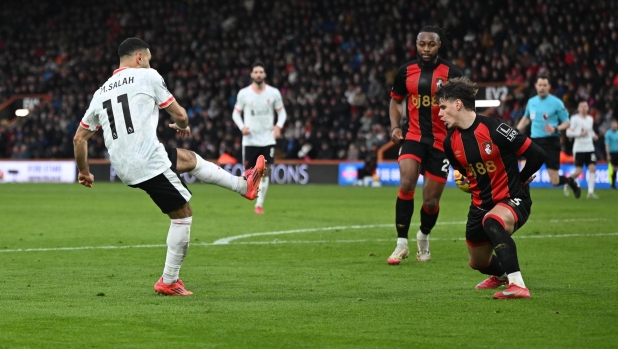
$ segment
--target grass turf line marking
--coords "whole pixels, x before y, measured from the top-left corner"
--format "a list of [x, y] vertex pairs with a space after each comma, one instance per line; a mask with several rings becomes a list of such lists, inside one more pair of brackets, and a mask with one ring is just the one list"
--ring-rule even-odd
[[[392, 242], [394, 239], [368, 239], [346, 240], [280, 240], [276, 239], [272, 241], [260, 241], [238, 242], [227, 245], [252, 245], [275, 244], [287, 244], [292, 243], [292, 244], [315, 243], [348, 243], [371, 242]], [[524, 235], [516, 236], [515, 240], [522, 239], [534, 239], [557, 238], [580, 237], [591, 237], [614, 236], [618, 236], [618, 232], [614, 232], [612, 233], [580, 234], [564, 234], [542, 235]], [[455, 237], [453, 238], [432, 238], [431, 241], [465, 241], [465, 237]], [[208, 246], [212, 246], [216, 244], [212, 243], [197, 243], [197, 245]], [[416, 239], [409, 239], [409, 241], [416, 241]], [[190, 245], [196, 245], [195, 243]]]
[[[318, 232], [334, 230], [357, 229], [369, 228], [390, 227], [394, 224], [376, 224], [374, 225], [367, 225], [361, 226], [357, 225], [351, 226], [327, 227], [321, 228], [314, 228], [290, 230], [270, 232], [256, 233], [245, 234], [219, 239], [212, 243], [214, 245], [228, 244], [235, 240], [259, 236], [290, 234], [308, 232]], [[555, 219], [544, 221], [543, 222], [557, 223], [558, 222], [562, 223], [580, 221], [604, 221], [610, 219], [602, 218], [584, 218], [582, 219], [565, 219], [561, 220]], [[455, 225], [466, 224], [466, 221], [455, 221], [451, 222], [437, 222], [437, 225]], [[527, 222], [535, 222], [534, 220]]]
[[[374, 225], [361, 225], [330, 227], [301, 229], [272, 232], [244, 234], [217, 240], [212, 243], [191, 243], [191, 245], [196, 246], [233, 245], [267, 244], [288, 243], [343, 243], [366, 242], [385, 242], [392, 241], [392, 239], [358, 240], [323, 240], [301, 241], [277, 241], [279, 240], [264, 242], [238, 242], [230, 244], [231, 241], [242, 238], [249, 237], [271, 235], [277, 235], [306, 232], [354, 229], [385, 227], [389, 227], [393, 224], [376, 224]], [[153, 248], [166, 247], [166, 244], [150, 244], [146, 245], [110, 246], [92, 246], [70, 247], [44, 248], [8, 249], [0, 250], [0, 253], [23, 252], [71, 251], [82, 250], [111, 249], [148, 248]], [[613, 233], [581, 234], [530, 235], [517, 235], [518, 239], [522, 238], [526, 239], [531, 238], [549, 238], [607, 236], [617, 236], [618, 232]], [[599, 221], [608, 221], [612, 219], [600, 218], [588, 218], [581, 219], [548, 220], [548, 222]], [[432, 238], [433, 241], [464, 240], [465, 238], [455, 237], [457, 238]], [[437, 225], [444, 225], [465, 224], [465, 221], [456, 221], [452, 222], [438, 222]], [[415, 241], [415, 239], [410, 239], [410, 241]]]

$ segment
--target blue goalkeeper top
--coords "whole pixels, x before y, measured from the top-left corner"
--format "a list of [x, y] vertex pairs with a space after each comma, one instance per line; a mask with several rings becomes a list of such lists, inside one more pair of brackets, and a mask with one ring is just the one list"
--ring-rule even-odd
[[546, 124], [556, 127], [561, 123], [569, 121], [569, 116], [563, 102], [558, 98], [553, 95], [549, 94], [544, 98], [540, 98], [538, 95], [529, 99], [525, 110], [524, 117], [528, 117], [531, 121], [531, 138], [558, 137], [559, 135], [559, 131], [549, 135], [544, 129]]

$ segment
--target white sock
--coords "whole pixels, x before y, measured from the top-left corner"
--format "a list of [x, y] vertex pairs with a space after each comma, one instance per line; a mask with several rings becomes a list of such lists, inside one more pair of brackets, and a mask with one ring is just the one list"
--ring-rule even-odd
[[398, 238], [397, 241], [397, 245], [402, 245], [407, 247], [408, 245], [408, 239], [406, 238]]
[[519, 271], [517, 272], [516, 272], [508, 274], [509, 284], [514, 284], [520, 287], [525, 288], [527, 288], [526, 287], [524, 282], [520, 271]]
[[593, 194], [594, 193], [595, 181], [595, 172], [588, 172], [588, 192], [589, 194]]
[[268, 176], [264, 176], [261, 180], [259, 185], [259, 189], [257, 201], [255, 207], [263, 207], [263, 205], [268, 188], [269, 184], [269, 180]]
[[429, 244], [428, 239], [429, 241], [429, 237], [428, 233], [427, 235], [423, 233], [419, 230], [416, 235], [417, 245], [417, 246], [419, 249], [420, 250], [428, 250], [429, 248]]
[[502, 280], [506, 280], [508, 277], [506, 273], [501, 274], [503, 275], [497, 276], [498, 279]]
[[427, 234], [421, 233], [423, 232], [419, 230], [416, 235], [417, 241], [420, 240], [424, 241], [428, 241], [429, 239], [429, 235]]
[[192, 175], [202, 182], [214, 184], [233, 191], [240, 194], [246, 194], [247, 188], [246, 180], [242, 177], [234, 176], [215, 164], [204, 160], [201, 156], [196, 154], [196, 167], [188, 173]]
[[167, 238], [167, 253], [163, 275], [163, 282], [166, 284], [173, 284], [178, 280], [179, 272], [182, 263], [186, 255], [189, 246], [190, 234], [190, 230], [192, 221], [192, 217], [177, 219], [172, 219]]

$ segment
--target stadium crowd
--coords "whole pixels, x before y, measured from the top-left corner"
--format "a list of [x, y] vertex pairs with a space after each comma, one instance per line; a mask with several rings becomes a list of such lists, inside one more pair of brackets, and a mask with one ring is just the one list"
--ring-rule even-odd
[[[249, 68], [253, 60], [260, 59], [267, 65], [267, 82], [281, 90], [288, 116], [282, 139], [277, 142], [278, 156], [291, 159], [365, 159], [389, 140], [388, 93], [398, 68], [416, 57], [415, 37], [423, 25], [437, 25], [447, 28], [452, 45], [443, 45], [442, 56], [453, 61], [472, 80], [481, 83], [502, 82], [522, 84], [524, 88], [500, 107], [487, 112], [515, 124], [523, 114], [527, 99], [536, 94], [533, 86], [535, 75], [546, 72], [551, 78], [552, 92], [564, 101], [570, 113], [575, 112], [579, 100], [588, 102], [599, 134], [603, 134], [618, 107], [618, 6], [616, 1], [568, 2], [557, 0], [489, 0], [485, 2], [444, 0], [428, 2], [385, 0], [278, 1], [274, 0], [188, 1], [140, 0], [130, 2], [110, 0], [96, 4], [74, 0], [55, 0], [28, 7], [15, 0], [3, 1], [0, 19], [0, 103], [17, 94], [50, 93], [52, 101], [9, 127], [0, 123], [0, 158], [73, 158], [72, 138], [95, 90], [106, 81], [118, 64], [117, 47], [127, 37], [140, 37], [149, 43], [153, 54], [152, 67], [160, 72], [177, 101], [187, 109], [193, 133], [192, 139], [181, 140], [176, 133], [166, 127], [171, 118], [164, 112], [160, 112], [159, 137], [164, 144], [192, 149], [205, 158], [214, 159], [227, 152], [240, 161], [241, 153], [241, 135], [231, 118], [237, 92], [250, 83]], [[107, 157], [101, 133], [97, 133], [90, 142], [89, 155], [92, 159]], [[604, 158], [603, 140], [600, 136], [599, 157]]]

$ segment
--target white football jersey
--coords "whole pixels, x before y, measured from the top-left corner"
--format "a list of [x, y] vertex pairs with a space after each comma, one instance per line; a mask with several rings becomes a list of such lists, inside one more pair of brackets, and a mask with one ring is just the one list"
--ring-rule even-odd
[[[571, 117], [569, 130], [567, 132], [567, 136], [574, 138], [573, 153], [590, 152], [594, 152], [595, 149], [593, 141], [593, 137], [595, 133], [593, 129], [593, 124], [594, 122], [593, 117], [588, 115], [584, 116], [580, 116], [579, 114], [576, 114]], [[581, 132], [585, 130], [587, 133], [584, 137], [580, 136]]]
[[[243, 136], [242, 146], [260, 146], [262, 147], [276, 144], [273, 128], [274, 124], [274, 111], [280, 112], [284, 107], [280, 91], [278, 89], [265, 84], [265, 89], [260, 93], [253, 89], [251, 85], [240, 90], [238, 94], [236, 103], [234, 107], [239, 113], [243, 113], [243, 117], [244, 121], [235, 119], [237, 126], [241, 129], [245, 126], [249, 128], [250, 134]], [[282, 127], [286, 120], [278, 117], [277, 126]]]
[[148, 68], [121, 68], [116, 70], [106, 83], [96, 91], [88, 109], [79, 126], [94, 132], [102, 127], [105, 145], [108, 150], [110, 161], [118, 177], [127, 185], [133, 185], [143, 182], [160, 174], [170, 167], [171, 163], [163, 146], [158, 140], [156, 132], [159, 116], [159, 108], [164, 108], [168, 106], [175, 100], [173, 96], [168, 90], [162, 77], [156, 70]]

